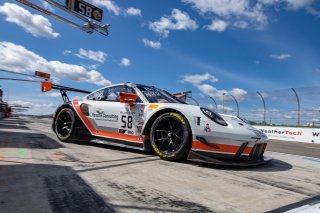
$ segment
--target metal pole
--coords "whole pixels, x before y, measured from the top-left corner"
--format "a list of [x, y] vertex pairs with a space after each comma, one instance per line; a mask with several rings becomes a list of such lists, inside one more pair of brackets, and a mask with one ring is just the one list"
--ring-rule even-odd
[[257, 93], [261, 98], [263, 103], [264, 111], [264, 124], [266, 124], [266, 106], [265, 101], [262, 95], [258, 90]]
[[199, 102], [194, 98], [190, 96], [187, 96], [187, 98], [189, 98], [193, 100], [198, 106], [200, 106]]
[[217, 104], [214, 98], [210, 96], [208, 97], [214, 102], [216, 109], [217, 113], [218, 111], [218, 109]]
[[295, 89], [293, 88], [290, 89], [294, 92], [294, 93], [296, 97], [298, 105], [298, 123], [297, 121], [299, 127], [300, 123], [300, 100], [298, 95]]
[[234, 96], [232, 94], [228, 93], [234, 100], [236, 102], [237, 110], [237, 115], [239, 118], [239, 106], [238, 102]]
[[223, 95], [222, 100], [222, 104], [223, 108], [222, 112], [225, 113], [224, 106], [224, 97], [226, 93], [221, 94]]

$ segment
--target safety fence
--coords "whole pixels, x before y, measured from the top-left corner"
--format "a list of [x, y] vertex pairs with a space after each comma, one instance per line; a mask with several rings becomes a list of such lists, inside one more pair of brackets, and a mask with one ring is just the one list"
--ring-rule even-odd
[[306, 87], [302, 88], [293, 88], [281, 90], [267, 91], [259, 91], [248, 93], [235, 94], [227, 93], [217, 94], [213, 96], [192, 97], [188, 97], [187, 102], [194, 105], [200, 105], [211, 109], [220, 113], [237, 115], [250, 121], [257, 124], [274, 125], [312, 126], [320, 126], [320, 87]]

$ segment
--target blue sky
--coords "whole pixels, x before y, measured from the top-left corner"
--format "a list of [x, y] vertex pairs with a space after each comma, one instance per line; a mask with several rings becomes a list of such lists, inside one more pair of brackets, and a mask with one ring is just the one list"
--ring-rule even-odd
[[[200, 0], [152, 1], [148, 0], [126, 1], [86, 0], [104, 9], [103, 23], [111, 24], [109, 37], [105, 37], [97, 33], [87, 34], [64, 23], [47, 16], [14, 1], [0, 1], [0, 68], [25, 73], [33, 73], [34, 69], [50, 73], [59, 84], [93, 91], [110, 83], [134, 82], [157, 86], [172, 92], [192, 89], [194, 97], [203, 94], [216, 97], [227, 91], [240, 99], [245, 94], [257, 91], [276, 90], [294, 87], [315, 86], [320, 84], [320, 3], [314, 0]], [[52, 112], [61, 101], [55, 92], [44, 94], [40, 93], [40, 86], [36, 84], [1, 81], [0, 84], [11, 102], [33, 105], [31, 112], [38, 114]], [[58, 14], [76, 21], [69, 15], [38, 0], [29, 0]], [[0, 77], [10, 76], [8, 74], [0, 73]]]

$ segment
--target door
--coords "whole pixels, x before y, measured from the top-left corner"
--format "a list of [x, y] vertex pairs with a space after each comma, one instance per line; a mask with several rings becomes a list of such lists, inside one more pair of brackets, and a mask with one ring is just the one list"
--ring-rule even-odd
[[95, 127], [97, 131], [95, 135], [98, 136], [135, 142], [143, 142], [143, 138], [141, 134], [141, 130], [144, 122], [144, 118], [145, 104], [141, 102], [139, 97], [132, 106], [128, 104], [124, 103], [120, 103], [119, 98], [120, 92], [126, 92], [135, 93], [134, 89], [125, 85], [121, 85], [119, 86], [110, 87], [99, 91], [92, 95], [93, 97], [89, 104], [89, 118], [91, 122]]

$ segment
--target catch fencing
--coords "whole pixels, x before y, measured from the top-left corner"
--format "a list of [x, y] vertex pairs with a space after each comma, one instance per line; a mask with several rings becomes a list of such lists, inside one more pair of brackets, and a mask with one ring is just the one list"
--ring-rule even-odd
[[204, 96], [195, 98], [191, 97], [186, 98], [189, 104], [204, 106], [220, 113], [237, 115], [255, 124], [276, 125], [308, 126], [320, 126], [320, 87], [305, 87], [303, 88], [293, 88], [281, 90], [267, 91], [259, 91], [248, 93], [235, 94], [227, 93], [216, 94], [213, 96]]

